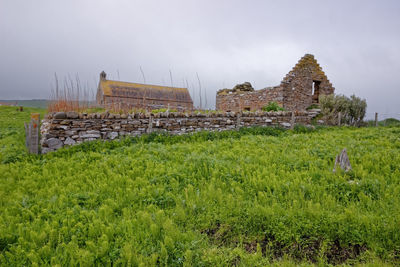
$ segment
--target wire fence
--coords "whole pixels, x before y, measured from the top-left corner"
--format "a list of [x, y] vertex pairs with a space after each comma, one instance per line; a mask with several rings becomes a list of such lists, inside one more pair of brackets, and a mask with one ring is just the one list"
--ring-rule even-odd
[[400, 112], [394, 113], [387, 113], [373, 112], [367, 112], [365, 118], [367, 120], [375, 120], [375, 114], [377, 113], [378, 115], [378, 120], [381, 121], [387, 119], [392, 118], [400, 120]]
[[400, 117], [400, 112], [389, 113], [385, 112], [387, 113], [381, 112], [383, 113], [375, 112], [368, 112], [365, 117], [364, 119], [371, 127], [372, 125], [379, 126], [399, 125]]

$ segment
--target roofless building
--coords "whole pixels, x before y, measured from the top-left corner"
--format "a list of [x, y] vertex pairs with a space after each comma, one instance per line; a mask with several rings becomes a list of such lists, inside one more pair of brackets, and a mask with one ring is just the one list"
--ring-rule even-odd
[[288, 74], [283, 79], [279, 85], [258, 90], [254, 90], [250, 83], [246, 83], [236, 86], [232, 89], [222, 89], [217, 92], [216, 101], [216, 110], [231, 111], [260, 110], [271, 102], [276, 102], [287, 110], [294, 111], [303, 111], [314, 104], [319, 104], [319, 95], [326, 95], [333, 94], [335, 89], [330, 82], [321, 67], [312, 54], [305, 54], [298, 62]]

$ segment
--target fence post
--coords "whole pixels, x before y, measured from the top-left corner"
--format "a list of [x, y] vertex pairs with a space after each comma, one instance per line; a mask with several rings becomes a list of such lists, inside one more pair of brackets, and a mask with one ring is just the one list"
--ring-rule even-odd
[[378, 114], [376, 111], [375, 116], [375, 127], [379, 126], [378, 125]]
[[149, 118], [148, 129], [148, 133], [151, 133], [152, 131], [152, 125], [153, 121], [152, 123], [153, 119], [152, 121], [152, 116], [153, 115], [149, 114]]
[[293, 130], [295, 125], [295, 113], [293, 110], [291, 113], [291, 120], [290, 125], [291, 123], [290, 129]]
[[338, 114], [338, 126], [341, 126], [341, 115], [342, 115], [340, 111]]
[[236, 116], [237, 117], [236, 124], [236, 128], [239, 129], [240, 128], [241, 120], [241, 116], [239, 111]]
[[29, 153], [35, 154], [39, 154], [39, 138], [40, 118], [40, 114], [38, 113], [31, 113], [31, 120], [29, 124], [25, 123], [26, 143]]

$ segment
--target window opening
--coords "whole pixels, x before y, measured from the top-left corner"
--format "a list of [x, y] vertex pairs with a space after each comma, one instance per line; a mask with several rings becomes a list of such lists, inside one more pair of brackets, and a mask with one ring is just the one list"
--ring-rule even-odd
[[312, 103], [314, 104], [318, 104], [319, 102], [319, 95], [320, 83], [322, 82], [318, 81], [313, 81], [312, 86]]

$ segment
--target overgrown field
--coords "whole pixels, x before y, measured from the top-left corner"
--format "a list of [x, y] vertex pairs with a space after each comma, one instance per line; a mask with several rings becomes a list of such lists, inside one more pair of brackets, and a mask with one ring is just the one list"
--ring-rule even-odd
[[[4, 266], [21, 265], [77, 265], [192, 266], [264, 266], [268, 264], [338, 264], [343, 263], [400, 264], [400, 127], [358, 128], [325, 128], [309, 132], [302, 128], [292, 131], [267, 128], [260, 128], [220, 133], [202, 133], [191, 136], [172, 137], [155, 135], [106, 143], [96, 142], [61, 150], [42, 156], [29, 156], [22, 152], [24, 144], [23, 121], [28, 121], [30, 110], [20, 113], [9, 107], [0, 107], [0, 161], [0, 264]], [[332, 173], [335, 157], [343, 148], [347, 148], [353, 171], [347, 173]]]

